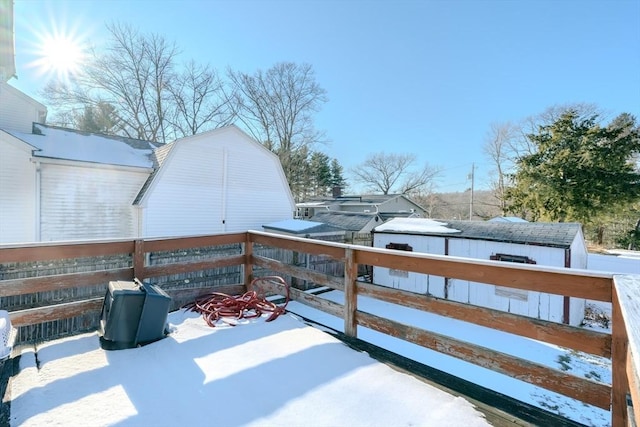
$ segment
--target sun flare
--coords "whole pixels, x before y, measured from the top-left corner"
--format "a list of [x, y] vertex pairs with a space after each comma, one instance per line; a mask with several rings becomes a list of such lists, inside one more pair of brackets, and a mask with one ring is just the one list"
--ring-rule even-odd
[[54, 34], [41, 37], [40, 44], [37, 54], [38, 59], [32, 64], [37, 67], [41, 74], [50, 76], [57, 79], [65, 81], [80, 73], [85, 59], [85, 51], [81, 42], [77, 39], [69, 35], [59, 34]]

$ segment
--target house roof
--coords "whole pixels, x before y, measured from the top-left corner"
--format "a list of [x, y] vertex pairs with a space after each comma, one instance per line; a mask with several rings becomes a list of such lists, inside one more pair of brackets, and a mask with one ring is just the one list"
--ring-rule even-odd
[[325, 206], [329, 207], [334, 206], [357, 206], [368, 207], [372, 205], [378, 206], [397, 198], [403, 198], [420, 209], [424, 210], [422, 207], [403, 194], [388, 194], [384, 195], [380, 194], [368, 194], [364, 195], [346, 195], [335, 197], [324, 197], [314, 198], [296, 205], [299, 207], [320, 207]]
[[122, 137], [104, 135], [85, 132], [37, 123], [33, 123], [33, 132], [29, 133], [7, 130], [5, 132], [33, 147], [33, 157], [78, 161], [103, 164], [149, 168], [153, 167], [152, 151], [161, 144], [157, 143]]
[[264, 225], [263, 228], [267, 231], [271, 230], [300, 235], [325, 233], [343, 231], [342, 229], [331, 225], [319, 222], [296, 219], [289, 219]]
[[492, 222], [517, 222], [524, 223], [528, 222], [528, 221], [519, 217], [509, 216], [498, 216], [500, 217], [495, 217], [487, 221]]
[[359, 231], [366, 227], [372, 220], [379, 218], [378, 214], [372, 213], [344, 212], [340, 211], [321, 211], [314, 214], [313, 221], [320, 222], [334, 226], [347, 231]]
[[[449, 230], [430, 230], [424, 231], [424, 223], [431, 220], [419, 218], [393, 219], [385, 223], [383, 227], [377, 226], [374, 231], [379, 232], [402, 234], [429, 235], [453, 238], [460, 238], [543, 246], [563, 248], [569, 248], [577, 236], [581, 234], [581, 225], [577, 223], [539, 223], [529, 222], [523, 223], [451, 220], [439, 221]], [[394, 221], [402, 221], [399, 226], [393, 227]], [[460, 230], [457, 233], [451, 230]]]
[[155, 149], [152, 154], [153, 166], [154, 170], [149, 176], [138, 193], [132, 205], [138, 205], [144, 195], [147, 191], [151, 184], [154, 180], [166, 158], [175, 145], [172, 141], [172, 143], [168, 143]]

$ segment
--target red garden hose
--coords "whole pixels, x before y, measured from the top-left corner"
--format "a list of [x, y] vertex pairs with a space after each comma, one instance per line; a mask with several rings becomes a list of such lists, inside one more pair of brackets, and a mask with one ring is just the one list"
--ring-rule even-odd
[[[266, 320], [268, 322], [274, 320], [281, 314], [285, 312], [285, 308], [289, 301], [289, 287], [285, 281], [280, 276], [265, 276], [254, 279], [251, 283], [250, 290], [239, 296], [232, 296], [224, 293], [214, 292], [205, 295], [198, 298], [194, 301], [183, 306], [182, 308], [202, 314], [203, 318], [209, 326], [214, 327], [217, 321], [221, 320], [233, 326], [235, 324], [228, 319], [236, 319], [260, 317], [264, 313], [272, 313]], [[268, 301], [255, 290], [255, 284], [264, 281], [278, 282], [286, 288], [285, 302], [282, 306], [278, 306], [272, 302]]]

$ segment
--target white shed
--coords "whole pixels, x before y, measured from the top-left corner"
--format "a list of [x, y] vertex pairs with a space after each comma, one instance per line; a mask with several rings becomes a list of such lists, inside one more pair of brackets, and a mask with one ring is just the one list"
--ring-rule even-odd
[[227, 126], [196, 135], [183, 138], [168, 144], [155, 152], [156, 169], [138, 195], [134, 203], [140, 211], [141, 235], [145, 237], [178, 236], [244, 231], [252, 229], [260, 230], [264, 224], [294, 218], [295, 203], [278, 157], [244, 132], [235, 126]]
[[[535, 223], [467, 221], [449, 220], [440, 222], [421, 218], [398, 218], [389, 221], [375, 228], [373, 240], [375, 247], [479, 259], [532, 264], [557, 267], [587, 269], [587, 250], [581, 225], [576, 223]], [[541, 319], [579, 325], [584, 318], [585, 300], [531, 291], [524, 291], [497, 286], [379, 267], [374, 267], [373, 272], [374, 283], [460, 302], [477, 305]]]

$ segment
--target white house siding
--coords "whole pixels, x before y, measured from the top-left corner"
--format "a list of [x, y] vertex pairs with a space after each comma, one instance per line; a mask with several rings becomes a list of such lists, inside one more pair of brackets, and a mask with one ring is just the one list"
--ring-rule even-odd
[[47, 241], [133, 237], [137, 235], [137, 214], [132, 204], [138, 192], [149, 175], [148, 169], [137, 171], [132, 168], [120, 168], [93, 166], [88, 165], [84, 167], [76, 165], [41, 163], [41, 241]]
[[235, 127], [227, 127], [174, 142], [175, 146], [169, 154], [140, 204], [143, 209], [143, 232], [145, 237], [178, 236], [245, 231], [251, 229], [263, 229], [261, 225], [292, 218], [295, 207], [291, 194], [277, 157], [252, 140]]
[[35, 225], [36, 211], [35, 189], [36, 185], [36, 172], [35, 165], [30, 161], [31, 151], [29, 146], [0, 131], [0, 244], [5, 243], [31, 242], [36, 240], [36, 229]]
[[32, 132], [32, 122], [43, 122], [46, 114], [46, 108], [36, 101], [4, 82], [0, 82], [0, 128], [13, 130], [28, 133]]

